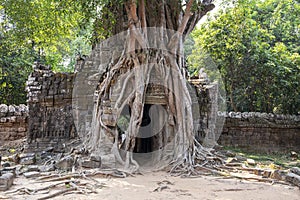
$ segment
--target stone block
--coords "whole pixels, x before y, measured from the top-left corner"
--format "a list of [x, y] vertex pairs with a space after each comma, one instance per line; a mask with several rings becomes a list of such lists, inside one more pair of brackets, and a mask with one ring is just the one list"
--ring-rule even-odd
[[25, 172], [23, 175], [27, 178], [35, 178], [40, 176], [40, 172], [34, 171], [30, 172]]
[[92, 160], [83, 160], [81, 164], [82, 167], [87, 168], [101, 168], [101, 162], [96, 161]]
[[35, 165], [32, 165], [28, 166], [26, 171], [29, 172], [39, 172], [40, 170], [39, 166]]
[[35, 164], [36, 160], [35, 157], [28, 157], [20, 159], [20, 162], [18, 162], [22, 165], [30, 165]]
[[15, 178], [16, 176], [16, 166], [12, 166], [14, 167], [6, 167], [1, 170], [2, 175], [5, 174], [10, 173], [14, 175]]
[[293, 184], [294, 185], [298, 186], [299, 188], [300, 186], [300, 176], [296, 174], [292, 173], [288, 173], [286, 176], [286, 181], [287, 181]]
[[9, 189], [12, 185], [13, 184], [14, 176], [12, 173], [6, 173], [7, 174], [3, 174], [1, 177], [0, 175], [0, 191], [5, 191]]
[[105, 168], [115, 168], [116, 166], [116, 162], [114, 154], [109, 154], [107, 155], [102, 155], [101, 158], [101, 162], [102, 166], [100, 167]]
[[35, 154], [33, 153], [28, 153], [26, 154], [20, 154], [19, 158], [20, 158], [19, 164], [26, 165], [31, 165], [35, 164], [36, 160]]
[[295, 174], [299, 176], [300, 176], [300, 168], [298, 167], [292, 167], [290, 170], [290, 172]]
[[92, 153], [90, 157], [90, 160], [98, 162], [101, 162], [101, 156], [94, 153]]
[[74, 160], [72, 156], [67, 156], [63, 158], [58, 161], [55, 165], [56, 168], [63, 170], [71, 170], [74, 164]]

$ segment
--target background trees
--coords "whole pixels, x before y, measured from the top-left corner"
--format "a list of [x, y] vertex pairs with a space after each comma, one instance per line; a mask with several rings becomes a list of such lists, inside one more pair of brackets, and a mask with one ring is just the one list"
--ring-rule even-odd
[[196, 45], [192, 55], [189, 58], [190, 71], [196, 74], [199, 66], [209, 55], [215, 61], [222, 73], [227, 93], [229, 110], [240, 111], [247, 111], [274, 112], [296, 114], [300, 111], [300, 58], [299, 54], [300, 40], [300, 7], [299, 2], [292, 0], [268, 0], [264, 1], [254, 0], [240, 0], [220, 10], [216, 16], [211, 18], [197, 30], [193, 34]]
[[80, 3], [68, 0], [61, 1], [45, 0], [41, 0], [37, 1], [33, 0], [28, 1], [16, 0], [0, 0], [0, 93], [0, 103], [13, 104], [26, 103], [25, 83], [30, 72], [33, 61], [38, 61], [47, 65], [51, 65], [53, 70], [58, 71], [73, 71], [76, 56], [79, 54], [89, 54], [91, 43], [90, 41], [91, 27], [88, 20], [83, 23], [84, 20]]
[[[227, 8], [219, 11], [216, 17], [210, 17], [208, 22], [204, 24], [192, 34], [196, 44], [192, 54], [189, 58], [190, 73], [195, 73], [201, 64], [206, 62], [209, 55], [222, 72], [225, 82], [228, 100], [229, 110], [292, 113], [300, 112], [299, 82], [300, 24], [299, 9], [299, 1], [293, 0], [267, 0], [263, 1], [255, 0], [240, 0], [235, 3], [226, 0]], [[26, 78], [31, 69], [32, 63], [37, 60], [50, 65], [57, 71], [72, 71], [77, 54], [89, 54], [92, 44], [96, 43], [112, 34], [122, 31], [126, 27], [122, 24], [126, 19], [121, 13], [122, 8], [115, 6], [122, 1], [92, 0], [81, 0], [77, 1], [65, 0], [61, 1], [47, 0], [31, 1], [11, 0], [0, 0], [0, 68], [0, 81], [1, 103], [25, 103], [26, 95], [24, 89]], [[117, 22], [120, 26], [114, 26]], [[193, 45], [192, 40], [188, 43]]]

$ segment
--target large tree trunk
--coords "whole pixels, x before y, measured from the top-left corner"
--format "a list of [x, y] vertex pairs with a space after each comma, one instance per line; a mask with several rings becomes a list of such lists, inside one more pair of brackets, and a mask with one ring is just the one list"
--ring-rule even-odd
[[[204, 148], [194, 139], [194, 134], [191, 98], [187, 86], [185, 74], [185, 65], [183, 51], [183, 43], [186, 35], [190, 33], [201, 18], [214, 7], [209, 0], [198, 1], [190, 0], [185, 4], [181, 1], [167, 0], [154, 0], [150, 1], [140, 0], [128, 0], [122, 5], [110, 5], [115, 10], [121, 11], [112, 34], [116, 34], [126, 30], [126, 36], [124, 42], [124, 48], [121, 54], [112, 60], [103, 76], [97, 91], [97, 99], [94, 111], [93, 124], [90, 135], [85, 141], [90, 151], [99, 151], [101, 135], [105, 134], [112, 138], [114, 143], [112, 150], [118, 162], [123, 166], [134, 171], [140, 167], [133, 156], [134, 149], [141, 145], [140, 132], [141, 127], [144, 122], [145, 102], [149, 88], [158, 87], [163, 91], [163, 96], [166, 100], [164, 107], [166, 112], [156, 112], [155, 120], [161, 121], [167, 117], [166, 123], [157, 123], [152, 131], [159, 126], [163, 126], [152, 139], [153, 149], [163, 150], [171, 140], [174, 144], [173, 149], [167, 155], [165, 151], [160, 151], [156, 157], [158, 161], [167, 159], [174, 164], [173, 171], [182, 166], [185, 170], [193, 171], [197, 161], [201, 160], [206, 156]], [[117, 126], [107, 126], [102, 119], [107, 107], [107, 101], [110, 101], [110, 106], [118, 120], [126, 106], [130, 106], [130, 119], [125, 131], [125, 142], [120, 146], [120, 131]], [[118, 93], [117, 99], [112, 103], [113, 92]], [[129, 28], [122, 28], [126, 19]]]

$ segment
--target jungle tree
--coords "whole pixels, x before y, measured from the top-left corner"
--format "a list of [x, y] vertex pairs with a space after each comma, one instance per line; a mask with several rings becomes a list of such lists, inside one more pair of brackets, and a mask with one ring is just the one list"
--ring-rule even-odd
[[[194, 133], [192, 110], [192, 101], [186, 81], [185, 71], [185, 61], [183, 53], [183, 47], [185, 39], [191, 32], [199, 21], [206, 13], [214, 8], [211, 0], [191, 0], [187, 1], [177, 0], [153, 0], [149, 1], [141, 0], [127, 0], [127, 1], [87, 2], [85, 8], [91, 9], [90, 5], [96, 5], [100, 11], [100, 15], [95, 22], [94, 38], [96, 43], [102, 40], [120, 33], [125, 34], [123, 48], [118, 58], [111, 59], [105, 67], [105, 73], [101, 74], [100, 81], [97, 89], [96, 102], [94, 109], [92, 128], [84, 140], [87, 149], [92, 152], [97, 152], [101, 147], [100, 141], [103, 134], [110, 135], [113, 139], [114, 143], [112, 150], [118, 162], [127, 169], [138, 170], [139, 164], [134, 160], [133, 153], [140, 128], [143, 123], [144, 110], [149, 105], [145, 105], [145, 97], [152, 78], [152, 74], [155, 73], [155, 78], [159, 78], [164, 90], [164, 95], [167, 99], [166, 106], [169, 118], [167, 133], [173, 135], [175, 144], [172, 152], [170, 161], [174, 164], [173, 170], [180, 168], [192, 172], [198, 161], [205, 161], [207, 151], [195, 140]], [[130, 119], [125, 134], [125, 140], [123, 148], [125, 155], [121, 155], [118, 146], [118, 139], [121, 134], [116, 126], [108, 126], [103, 123], [104, 105], [110, 99], [109, 95], [117, 78], [119, 82], [118, 98], [112, 108], [119, 118], [126, 105], [130, 106]], [[159, 135], [157, 142], [161, 144], [166, 140], [163, 135]], [[157, 159], [163, 159], [164, 155], [159, 155]]]

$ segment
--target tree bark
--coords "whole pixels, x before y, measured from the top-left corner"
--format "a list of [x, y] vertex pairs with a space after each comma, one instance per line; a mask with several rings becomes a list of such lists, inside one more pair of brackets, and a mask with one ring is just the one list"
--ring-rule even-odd
[[[171, 159], [175, 170], [180, 166], [189, 166], [188, 169], [192, 169], [199, 155], [204, 155], [206, 151], [195, 140], [193, 125], [192, 106], [191, 98], [186, 84], [184, 58], [183, 51], [184, 33], [189, 34], [194, 28], [199, 20], [203, 16], [214, 7], [210, 0], [205, 0], [200, 3], [198, 1], [190, 0], [186, 2], [185, 10], [181, 1], [165, 0], [154, 0], [150, 1], [140, 0], [129, 0], [124, 3], [125, 13], [120, 13], [121, 17], [120, 20], [124, 19], [123, 15], [127, 14], [128, 36], [124, 44], [124, 50], [116, 63], [107, 67], [107, 71], [103, 77], [98, 90], [98, 98], [94, 110], [93, 127], [90, 138], [86, 141], [90, 150], [95, 152], [99, 147], [101, 132], [104, 132], [114, 138], [114, 144], [112, 148], [118, 162], [126, 168], [134, 171], [138, 170], [139, 165], [134, 159], [133, 154], [142, 121], [147, 90], [153, 78], [152, 74], [157, 74], [154, 78], [160, 79], [160, 83], [164, 86], [164, 96], [167, 98], [166, 107], [169, 116], [166, 124], [161, 133], [156, 135], [158, 138], [156, 146], [160, 149], [174, 138], [174, 148], [172, 152]], [[117, 144], [120, 134], [115, 127], [109, 127], [103, 124], [100, 117], [104, 114], [103, 105], [103, 100], [110, 99], [109, 92], [116, 79], [121, 80], [121, 86], [120, 93], [114, 108], [118, 118], [123, 109], [126, 104], [130, 104], [131, 112], [128, 128], [125, 132], [126, 137], [124, 149], [127, 155], [121, 155]], [[119, 74], [122, 68], [126, 70], [121, 73], [131, 75], [121, 79]], [[147, 27], [156, 27], [151, 30]], [[166, 155], [159, 155], [158, 157], [163, 157]], [[154, 31], [158, 34], [153, 36]], [[120, 28], [116, 28], [113, 30], [120, 30]], [[152, 47], [160, 47], [155, 49]]]

